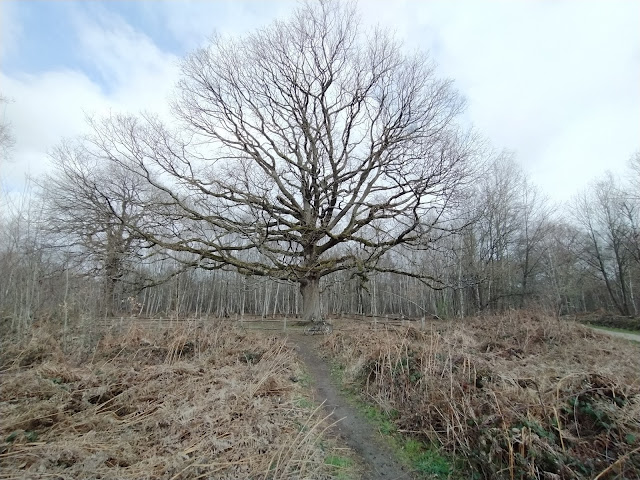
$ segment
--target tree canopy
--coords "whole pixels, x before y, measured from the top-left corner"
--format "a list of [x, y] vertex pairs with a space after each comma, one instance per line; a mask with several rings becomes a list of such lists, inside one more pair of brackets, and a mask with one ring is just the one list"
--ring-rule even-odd
[[469, 180], [474, 150], [474, 137], [455, 122], [465, 103], [449, 81], [438, 77], [433, 62], [422, 52], [407, 54], [388, 31], [361, 29], [354, 7], [339, 2], [321, 1], [302, 4], [291, 18], [238, 38], [217, 38], [185, 59], [174, 105], [178, 125], [170, 129], [154, 117], [112, 117], [95, 123], [87, 152], [147, 182], [147, 195], [136, 198], [149, 220], [128, 225], [139, 237], [168, 249], [192, 254], [201, 268], [233, 267], [243, 274], [269, 276], [300, 283], [306, 319], [320, 318], [319, 279], [340, 270], [405, 272], [421, 278], [424, 274], [380, 261], [397, 246], [425, 247], [439, 229], [447, 230], [446, 213]]

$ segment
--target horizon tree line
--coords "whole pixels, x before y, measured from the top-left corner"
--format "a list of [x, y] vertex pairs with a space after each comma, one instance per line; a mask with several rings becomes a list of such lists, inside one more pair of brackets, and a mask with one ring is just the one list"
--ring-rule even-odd
[[[170, 121], [150, 115], [115, 115], [90, 120], [91, 135], [64, 141], [51, 152], [52, 171], [34, 182], [33, 195], [3, 218], [1, 312], [20, 325], [43, 315], [69, 316], [156, 315], [298, 315], [310, 323], [335, 313], [454, 317], [507, 309], [541, 307], [560, 314], [601, 308], [637, 316], [640, 262], [640, 153], [631, 158], [628, 178], [621, 182], [609, 174], [574, 199], [563, 218], [528, 180], [509, 152], [491, 153], [476, 132], [464, 128], [458, 120], [465, 102], [449, 80], [440, 78], [432, 61], [424, 53], [407, 54], [392, 34], [380, 29], [363, 29], [353, 6], [331, 1], [302, 3], [290, 18], [237, 38], [218, 38], [185, 58]], [[6, 146], [11, 139], [3, 125], [0, 138]]]

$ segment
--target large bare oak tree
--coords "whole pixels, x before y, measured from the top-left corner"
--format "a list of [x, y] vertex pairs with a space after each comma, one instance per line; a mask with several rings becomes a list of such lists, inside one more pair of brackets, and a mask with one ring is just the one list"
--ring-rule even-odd
[[433, 62], [423, 53], [406, 54], [390, 34], [377, 29], [363, 31], [354, 8], [340, 2], [320, 1], [303, 4], [288, 21], [277, 21], [270, 26], [239, 38], [217, 38], [185, 59], [174, 105], [180, 126], [171, 131], [154, 118], [113, 117], [95, 125], [91, 141], [94, 154], [124, 166], [144, 178], [155, 190], [156, 201], [144, 207], [154, 226], [137, 232], [149, 241], [163, 247], [192, 254], [202, 268], [233, 267], [243, 274], [267, 276], [298, 282], [303, 296], [303, 317], [311, 322], [320, 318], [320, 278], [343, 269], [361, 274], [369, 270], [394, 271], [427, 278], [422, 269], [409, 272], [379, 260], [396, 246], [425, 247], [438, 228], [445, 228], [446, 211], [469, 180], [469, 169], [474, 153], [473, 137], [455, 123], [464, 103], [449, 81], [438, 78]]

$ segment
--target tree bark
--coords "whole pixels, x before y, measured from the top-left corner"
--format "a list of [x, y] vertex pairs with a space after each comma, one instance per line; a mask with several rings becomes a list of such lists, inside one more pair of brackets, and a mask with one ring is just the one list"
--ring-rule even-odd
[[303, 308], [302, 317], [304, 322], [320, 322], [322, 319], [320, 304], [320, 279], [315, 277], [300, 279], [300, 289], [303, 301]]
[[109, 317], [114, 316], [115, 310], [115, 294], [118, 282], [121, 275], [121, 269], [117, 256], [111, 252], [108, 251], [104, 267], [105, 276], [104, 281], [105, 281], [104, 290], [104, 308], [105, 316]]

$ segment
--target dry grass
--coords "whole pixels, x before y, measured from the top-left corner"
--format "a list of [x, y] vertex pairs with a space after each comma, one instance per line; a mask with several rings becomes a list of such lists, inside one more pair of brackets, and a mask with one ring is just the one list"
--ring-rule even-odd
[[111, 330], [92, 339], [71, 336], [63, 353], [61, 337], [46, 327], [35, 328], [30, 336], [20, 341], [4, 338], [1, 356], [0, 425], [0, 478], [93, 478], [124, 479], [249, 478], [256, 479], [329, 478], [319, 443], [326, 424], [317, 409], [299, 407], [294, 399], [304, 394], [297, 380], [302, 374], [293, 352], [281, 339], [239, 331], [225, 326], [184, 323], [173, 329], [133, 326], [125, 332]]
[[640, 348], [631, 342], [610, 338], [579, 325], [529, 313], [513, 313], [500, 317], [480, 318], [449, 324], [430, 324], [424, 332], [411, 327], [386, 329], [362, 326], [355, 332], [343, 331], [328, 338], [324, 345], [346, 366], [344, 380], [362, 390], [364, 395], [385, 410], [399, 412], [397, 423], [400, 430], [437, 442], [450, 452], [466, 460], [472, 471], [487, 479], [640, 479]]

